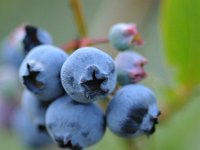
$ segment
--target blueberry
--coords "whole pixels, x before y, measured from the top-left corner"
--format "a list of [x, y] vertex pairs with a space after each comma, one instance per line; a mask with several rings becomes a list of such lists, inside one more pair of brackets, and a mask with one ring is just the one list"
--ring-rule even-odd
[[123, 137], [134, 137], [143, 134], [150, 136], [149, 135], [153, 134], [155, 130], [155, 126], [158, 122], [158, 117], [160, 114], [160, 112], [157, 105], [156, 98], [153, 92], [148, 88], [142, 85], [138, 84], [131, 84], [123, 87], [119, 90], [117, 91], [115, 95], [110, 102], [106, 111], [106, 116], [108, 127], [116, 134]]
[[137, 30], [137, 25], [133, 23], [119, 23], [112, 26], [109, 32], [109, 40], [115, 49], [122, 51], [129, 49], [130, 49], [134, 42], [137, 45], [141, 45], [143, 44], [143, 40], [139, 35], [138, 28]]
[[45, 122], [45, 117], [46, 111], [50, 103], [51, 102], [45, 101], [41, 101], [32, 93], [27, 90], [24, 90], [22, 97], [22, 108], [27, 115], [29, 117], [30, 117], [33, 122], [40, 132], [46, 131]]
[[6, 63], [11, 64], [17, 68], [19, 68], [19, 67], [25, 56], [33, 47], [43, 44], [51, 44], [53, 43], [51, 35], [46, 31], [40, 28], [29, 25], [22, 24], [13, 31], [4, 41], [2, 45], [3, 64], [4, 63]]
[[40, 45], [45, 44], [52, 44], [53, 42], [51, 35], [46, 31], [40, 28], [38, 28], [34, 26], [30, 25], [26, 25], [24, 28], [25, 32], [25, 37], [23, 39], [23, 45], [25, 54], [26, 54], [33, 48]]
[[50, 137], [47, 132], [42, 132], [38, 131], [37, 127], [32, 121], [21, 108], [16, 109], [16, 110], [12, 119], [12, 126], [15, 132], [19, 138], [21, 142], [24, 146], [28, 148], [35, 149], [44, 148], [44, 147], [49, 145], [53, 143], [53, 141]]
[[132, 83], [136, 83], [140, 81], [145, 77], [146, 77], [146, 73], [143, 67], [147, 64], [147, 59], [141, 55], [133, 51], [124, 51], [126, 52], [122, 52], [118, 53], [118, 54], [115, 59], [115, 63], [117, 71], [118, 83], [122, 85], [124, 85]]
[[77, 50], [73, 53], [69, 57], [65, 62], [61, 70], [61, 81], [64, 88], [67, 93], [75, 100], [82, 103], [86, 103], [94, 101], [102, 97], [103, 97], [112, 92], [115, 87], [116, 83], [116, 71], [113, 60], [109, 55], [102, 51], [96, 48], [90, 47], [85, 47]]
[[23, 24], [19, 26], [12, 31], [8, 37], [6, 37], [2, 44], [1, 48], [2, 50], [2, 59], [3, 63], [10, 64], [17, 68], [19, 68], [20, 65], [24, 57], [22, 41], [25, 36], [24, 24]]
[[36, 47], [31, 50], [25, 58], [20, 67], [19, 72], [19, 77], [22, 84], [30, 91], [35, 94], [38, 99], [42, 101], [50, 101], [64, 94], [65, 93], [60, 80], [60, 71], [63, 64], [66, 59], [67, 59], [68, 55], [61, 49], [53, 46], [47, 45], [42, 45]]
[[60, 98], [59, 98], [52, 103], [47, 110], [46, 117], [46, 123], [47, 129], [52, 138], [57, 144], [58, 146], [63, 147], [68, 147], [73, 149], [74, 150], [79, 150], [83, 148], [87, 147], [96, 143], [103, 137], [105, 131], [105, 127], [106, 125], [104, 115], [100, 108], [96, 106], [96, 105], [92, 103], [86, 104], [82, 104], [77, 102], [73, 100], [68, 96], [67, 95]]

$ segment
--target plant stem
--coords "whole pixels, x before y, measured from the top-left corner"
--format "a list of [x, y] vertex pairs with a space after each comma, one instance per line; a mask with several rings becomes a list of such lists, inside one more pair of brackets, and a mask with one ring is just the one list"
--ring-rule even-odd
[[65, 44], [64, 44], [61, 46], [64, 50], [68, 52], [72, 51], [81, 47], [90, 46], [98, 44], [108, 43], [109, 42], [107, 37], [104, 37], [100, 38], [94, 38], [96, 39], [88, 38], [76, 39], [69, 42]]
[[73, 12], [77, 27], [79, 31], [81, 37], [83, 37], [87, 36], [87, 30], [85, 21], [81, 7], [80, 0], [70, 0], [71, 7]]

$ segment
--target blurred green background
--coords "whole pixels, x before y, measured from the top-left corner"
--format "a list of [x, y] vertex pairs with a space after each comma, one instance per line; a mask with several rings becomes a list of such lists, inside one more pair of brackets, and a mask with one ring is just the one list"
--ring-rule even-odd
[[[110, 149], [121, 150], [186, 150], [190, 149], [195, 150], [200, 150], [200, 121], [199, 117], [200, 111], [199, 107], [200, 103], [200, 47], [198, 42], [200, 41], [200, 0], [132, 0], [81, 0], [83, 10], [87, 25], [88, 33], [88, 37], [103, 37], [107, 36], [110, 26], [119, 22], [133, 22], [137, 23], [140, 31], [145, 41], [144, 47], [135, 50], [144, 55], [149, 60], [149, 64], [145, 67], [149, 76], [142, 82], [152, 88], [157, 95], [159, 106], [162, 112], [160, 123], [157, 127], [156, 133], [149, 138], [141, 137], [134, 139], [122, 139], [115, 136], [108, 129], [102, 141], [92, 147], [87, 148], [93, 150], [108, 150]], [[22, 23], [27, 22], [45, 29], [52, 34], [56, 45], [60, 45], [80, 36], [70, 7], [69, 0], [61, 0], [57, 1], [53, 0], [0, 0], [0, 39], [2, 40], [16, 27]], [[15, 135], [10, 131], [0, 129], [0, 150], [6, 149], [9, 150], [20, 150], [24, 149], [20, 144]], [[114, 57], [117, 52], [108, 44], [96, 45]], [[48, 149], [57, 149], [53, 146]]]

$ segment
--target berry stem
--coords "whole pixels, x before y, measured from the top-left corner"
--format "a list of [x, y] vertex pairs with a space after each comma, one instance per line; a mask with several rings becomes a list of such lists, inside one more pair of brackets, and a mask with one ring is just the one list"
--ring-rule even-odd
[[83, 10], [82, 12], [80, 0], [70, 0], [70, 4], [73, 12], [77, 27], [79, 31], [81, 37], [85, 37], [87, 34], [87, 30], [85, 20], [83, 14]]
[[108, 43], [109, 41], [107, 37], [103, 37], [105, 38], [92, 39], [91, 40], [91, 44], [97, 44]]
[[66, 52], [72, 51], [81, 47], [89, 46], [93, 45], [98, 44], [108, 43], [108, 39], [107, 37], [104, 37], [100, 38], [95, 38], [97, 39], [88, 38], [76, 39], [71, 41], [67, 43], [62, 45], [61, 47], [66, 51], [68, 51]]

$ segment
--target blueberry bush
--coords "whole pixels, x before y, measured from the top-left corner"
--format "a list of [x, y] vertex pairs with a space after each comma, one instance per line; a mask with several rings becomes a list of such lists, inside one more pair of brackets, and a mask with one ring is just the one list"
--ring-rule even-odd
[[200, 4], [197, 0], [190, 2], [186, 0], [147, 1], [133, 0], [127, 0], [123, 1], [115, 0], [102, 1], [92, 0], [35, 1], [18, 1], [4, 0], [0, 2], [1, 31], [0, 64], [0, 149], [45, 149], [98, 150], [102, 149], [131, 150], [162, 149], [183, 150], [192, 149], [196, 150], [200, 148], [198, 140], [200, 136], [198, 113], [200, 87], [200, 60], [198, 59], [200, 52], [198, 44], [199, 36], [198, 31], [200, 16], [199, 10]]

